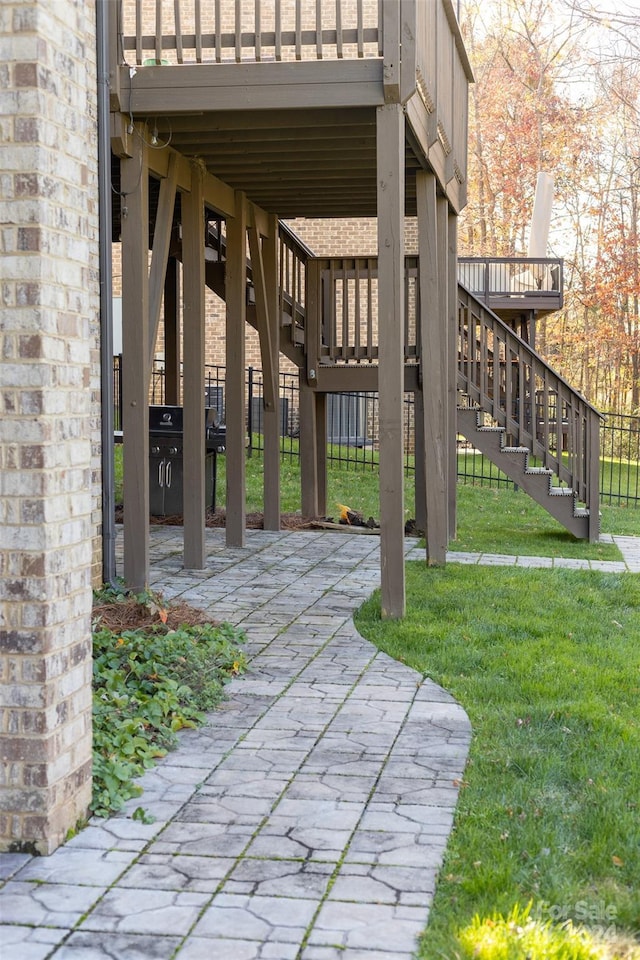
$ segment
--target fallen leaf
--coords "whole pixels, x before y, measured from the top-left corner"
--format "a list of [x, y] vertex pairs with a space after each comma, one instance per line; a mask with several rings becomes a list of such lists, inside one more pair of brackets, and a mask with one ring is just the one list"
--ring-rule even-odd
[[615, 855], [612, 856], [612, 861], [614, 865], [618, 867], [622, 867], [624, 865], [624, 861], [620, 858]]

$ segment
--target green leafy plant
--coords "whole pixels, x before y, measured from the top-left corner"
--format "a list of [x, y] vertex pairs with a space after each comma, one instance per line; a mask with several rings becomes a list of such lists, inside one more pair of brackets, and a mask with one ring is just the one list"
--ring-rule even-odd
[[[150, 614], [159, 618], [160, 623], [117, 633], [97, 622], [94, 626], [93, 709], [93, 796], [91, 810], [98, 815], [106, 816], [120, 809], [126, 801], [141, 794], [143, 789], [134, 781], [176, 744], [179, 729], [198, 726], [206, 720], [205, 712], [216, 707], [223, 698], [225, 682], [244, 669], [245, 659], [239, 647], [245, 636], [242, 631], [227, 624], [183, 625], [173, 630], [166, 626], [167, 609], [158, 596], [149, 593], [135, 598], [137, 603], [148, 607]], [[99, 592], [100, 602], [122, 603], [127, 597], [110, 588]]]

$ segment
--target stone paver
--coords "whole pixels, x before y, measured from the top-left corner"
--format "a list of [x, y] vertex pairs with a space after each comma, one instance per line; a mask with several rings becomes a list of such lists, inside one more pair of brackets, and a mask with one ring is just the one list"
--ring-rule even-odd
[[[229, 685], [229, 700], [198, 731], [182, 731], [179, 748], [142, 777], [144, 793], [110, 821], [95, 821], [47, 859], [20, 854], [0, 854], [0, 954], [27, 960], [296, 960], [408, 960], [425, 925], [453, 816], [471, 733], [465, 713], [446, 691], [378, 651], [356, 633], [351, 614], [379, 583], [379, 539], [322, 532], [247, 532], [247, 548], [225, 549], [224, 530], [207, 531], [208, 558], [206, 571], [182, 570], [182, 530], [169, 527], [152, 527], [152, 585], [170, 599], [179, 597], [245, 628], [249, 671]], [[640, 572], [640, 541], [615, 536], [624, 560], [614, 563], [449, 553], [451, 562]], [[138, 805], [157, 818], [151, 825], [131, 818]], [[407, 558], [424, 558], [416, 541], [407, 540]]]

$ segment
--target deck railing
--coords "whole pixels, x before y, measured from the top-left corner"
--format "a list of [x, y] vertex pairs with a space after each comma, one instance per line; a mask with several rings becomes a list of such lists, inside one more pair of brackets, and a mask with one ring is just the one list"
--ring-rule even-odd
[[[378, 362], [378, 280], [377, 257], [327, 257], [314, 259], [314, 276], [318, 278], [318, 294], [320, 322], [319, 360], [326, 362]], [[405, 361], [417, 358], [418, 268], [418, 257], [405, 256], [404, 322], [404, 339]]]
[[285, 223], [279, 222], [279, 287], [281, 326], [289, 329], [290, 338], [293, 345], [300, 345], [304, 344], [307, 288], [307, 263], [313, 256], [312, 252]]
[[482, 408], [490, 423], [505, 428], [508, 445], [528, 447], [539, 465], [551, 469], [562, 485], [570, 487], [598, 520], [598, 441], [600, 417], [597, 411], [502, 321], [464, 288], [459, 287], [458, 340], [458, 387], [471, 403]]
[[489, 306], [496, 302], [513, 301], [514, 306], [527, 299], [548, 300], [551, 309], [558, 309], [562, 306], [563, 284], [563, 259], [551, 258], [503, 257], [505, 258], [460, 257], [458, 261], [458, 277], [463, 286]]
[[426, 109], [429, 148], [439, 140], [445, 159], [444, 179], [457, 178], [462, 185], [466, 178], [467, 88], [471, 74], [452, 0], [112, 0], [111, 10], [111, 73], [126, 64], [132, 76], [136, 69], [201, 64], [211, 65], [376, 59], [381, 60], [385, 99], [405, 102], [417, 94]]
[[137, 66], [194, 63], [228, 63], [322, 59], [346, 59], [382, 56], [382, 32], [379, 26], [381, 0], [306, 0], [291, 2], [284, 0], [207, 0], [146, 0], [122, 0], [121, 31], [123, 52], [128, 63], [134, 57]]

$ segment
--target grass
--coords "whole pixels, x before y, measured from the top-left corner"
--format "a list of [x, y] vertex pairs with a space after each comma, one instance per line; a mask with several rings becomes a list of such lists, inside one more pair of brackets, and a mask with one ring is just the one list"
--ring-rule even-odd
[[[449, 545], [452, 550], [593, 559], [620, 560], [619, 550], [612, 544], [591, 544], [577, 540], [524, 493], [508, 487], [495, 488], [458, 483], [458, 537]], [[330, 515], [336, 511], [336, 503], [345, 503], [365, 516], [379, 517], [378, 468], [329, 463], [327, 509]], [[300, 512], [300, 472], [298, 458], [286, 456], [281, 461], [281, 510], [286, 513]], [[640, 535], [640, 508], [602, 507], [602, 532], [615, 534]], [[261, 512], [263, 503], [263, 460], [260, 452], [255, 451], [246, 459], [247, 512]], [[413, 477], [408, 475], [405, 479], [405, 518], [415, 516]], [[226, 458], [218, 457], [217, 498], [219, 503], [224, 501]], [[116, 500], [122, 497], [122, 475], [121, 448], [116, 448]]]
[[[426, 960], [480, 957], [495, 960], [546, 960], [557, 953], [524, 951], [512, 944], [509, 952], [474, 952], [479, 941], [462, 933], [476, 925], [476, 931], [529, 905], [538, 924], [568, 920], [624, 935], [640, 932], [640, 711], [640, 577], [564, 570], [524, 570], [450, 565], [442, 570], [409, 563], [407, 571], [407, 615], [403, 621], [381, 621], [378, 594], [366, 603], [355, 618], [360, 632], [393, 657], [439, 682], [463, 704], [473, 724], [473, 741], [455, 823], [420, 956]], [[577, 960], [584, 955], [567, 951], [557, 956]], [[610, 956], [601, 947], [594, 957]]]

